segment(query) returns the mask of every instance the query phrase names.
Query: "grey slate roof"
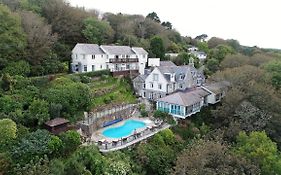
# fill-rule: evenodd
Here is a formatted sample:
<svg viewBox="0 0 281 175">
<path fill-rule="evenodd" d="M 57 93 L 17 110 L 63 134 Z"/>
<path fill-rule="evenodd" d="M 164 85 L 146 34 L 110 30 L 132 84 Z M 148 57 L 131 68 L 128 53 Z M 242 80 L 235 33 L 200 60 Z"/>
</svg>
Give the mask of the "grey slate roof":
<svg viewBox="0 0 281 175">
<path fill-rule="evenodd" d="M 206 83 L 203 87 L 212 92 L 216 94 L 222 93 L 223 91 L 224 90 L 230 86 L 230 83 L 226 81 L 222 81 L 220 82 Z"/>
<path fill-rule="evenodd" d="M 190 106 L 197 103 L 202 101 L 202 97 L 204 97 L 210 94 L 210 93 L 205 90 L 201 88 L 197 88 L 195 89 L 183 91 L 179 91 L 170 95 L 164 97 L 157 100 L 158 101 L 164 102 L 168 103 L 173 104 L 184 106 Z"/>
<path fill-rule="evenodd" d="M 132 47 L 133 51 L 137 53 L 138 54 L 142 55 L 146 55 L 149 53 L 147 51 L 140 47 Z"/>
<path fill-rule="evenodd" d="M 159 70 L 164 76 L 167 80 L 168 81 L 170 81 L 170 76 L 166 75 L 169 74 L 175 74 L 176 78 L 176 82 L 178 80 L 180 75 L 186 75 L 188 73 L 194 72 L 198 75 L 200 74 L 195 67 L 188 65 L 180 66 L 176 66 L 176 65 L 174 66 L 161 66 L 157 67 Z"/>
<path fill-rule="evenodd" d="M 160 61 L 160 66 L 177 66 L 171 61 Z"/>
<path fill-rule="evenodd" d="M 131 55 L 135 54 L 131 48 L 132 47 L 126 46 L 115 46 L 101 45 L 101 46 L 108 54 L 115 55 Z"/>
<path fill-rule="evenodd" d="M 75 47 L 73 48 L 72 52 L 82 54 L 90 54 L 92 55 L 105 54 L 100 48 L 97 44 L 91 44 L 77 43 Z"/>
</svg>

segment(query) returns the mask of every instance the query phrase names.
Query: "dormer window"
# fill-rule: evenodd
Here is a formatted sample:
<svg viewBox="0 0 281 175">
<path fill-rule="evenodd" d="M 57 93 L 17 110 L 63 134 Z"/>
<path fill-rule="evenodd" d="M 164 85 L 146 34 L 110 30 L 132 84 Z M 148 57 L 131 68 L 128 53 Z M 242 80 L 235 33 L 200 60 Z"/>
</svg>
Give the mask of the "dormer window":
<svg viewBox="0 0 281 175">
<path fill-rule="evenodd" d="M 179 76 L 180 81 L 181 80 L 183 80 L 185 76 L 182 74 Z"/>
<path fill-rule="evenodd" d="M 118 59 L 120 57 L 117 55 L 115 55 L 115 58 Z"/>
</svg>

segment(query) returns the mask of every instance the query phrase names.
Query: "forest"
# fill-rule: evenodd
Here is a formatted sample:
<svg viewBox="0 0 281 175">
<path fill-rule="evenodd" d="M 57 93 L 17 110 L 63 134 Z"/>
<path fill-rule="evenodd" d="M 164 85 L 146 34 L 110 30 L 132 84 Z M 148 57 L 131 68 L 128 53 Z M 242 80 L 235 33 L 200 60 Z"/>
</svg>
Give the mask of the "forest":
<svg viewBox="0 0 281 175">
<path fill-rule="evenodd" d="M 62 0 L 0 0 L 0 142 L 0 174 L 17 175 L 132 175 L 181 175 L 185 174 L 196 175 L 254 174 L 269 175 L 281 174 L 281 50 L 243 46 L 235 39 L 222 39 L 215 36 L 206 41 L 207 35 L 203 34 L 193 38 L 180 35 L 169 21 L 162 21 L 155 12 L 150 12 L 147 16 L 105 13 L 101 15 L 98 11 L 71 6 Z M 76 43 L 116 44 L 142 47 L 149 52 L 149 57 L 158 57 L 162 60 L 170 60 L 179 65 L 187 64 L 190 56 L 187 52 L 188 46 L 196 46 L 209 56 L 203 66 L 197 60 L 196 67 L 204 66 L 207 79 L 217 81 L 223 80 L 231 83 L 231 87 L 220 104 L 206 107 L 200 112 L 170 128 L 157 134 L 150 139 L 131 148 L 102 155 L 96 146 L 81 147 L 80 135 L 75 131 L 68 131 L 59 135 L 53 135 L 43 129 L 43 123 L 57 117 L 65 117 L 73 124 L 83 118 L 83 112 L 93 110 L 108 104 L 135 102 L 130 78 L 114 78 L 106 71 L 77 74 L 69 74 L 69 67 L 71 50 Z M 175 59 L 166 57 L 164 53 L 180 53 Z M 154 117 L 167 115 L 155 112 Z"/>
</svg>

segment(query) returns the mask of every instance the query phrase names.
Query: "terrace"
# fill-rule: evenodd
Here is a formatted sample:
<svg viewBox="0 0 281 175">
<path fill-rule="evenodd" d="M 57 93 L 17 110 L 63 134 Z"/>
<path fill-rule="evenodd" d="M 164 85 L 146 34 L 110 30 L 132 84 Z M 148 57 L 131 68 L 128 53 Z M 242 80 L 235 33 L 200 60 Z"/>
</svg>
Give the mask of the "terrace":
<svg viewBox="0 0 281 175">
<path fill-rule="evenodd" d="M 121 122 L 115 124 L 108 127 L 103 128 L 94 132 L 90 139 L 85 142 L 84 145 L 93 145 L 91 144 L 97 145 L 101 152 L 108 152 L 115 151 L 126 148 L 144 140 L 148 138 L 161 131 L 170 127 L 170 125 L 165 123 L 162 121 L 158 120 L 154 121 L 148 118 L 142 118 L 134 117 L 127 120 L 125 120 Z M 128 120 L 134 120 L 146 123 L 144 127 L 135 129 L 135 130 L 128 135 L 123 137 L 117 138 L 106 137 L 103 132 L 111 128 L 117 128 L 122 127 Z"/>
</svg>

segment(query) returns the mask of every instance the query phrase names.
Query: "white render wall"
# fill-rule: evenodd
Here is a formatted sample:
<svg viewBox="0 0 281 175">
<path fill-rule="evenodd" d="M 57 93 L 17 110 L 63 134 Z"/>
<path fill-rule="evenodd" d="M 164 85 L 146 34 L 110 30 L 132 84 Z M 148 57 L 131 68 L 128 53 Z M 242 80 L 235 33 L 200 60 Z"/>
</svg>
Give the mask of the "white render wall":
<svg viewBox="0 0 281 175">
<path fill-rule="evenodd" d="M 101 55 L 94 55 L 94 59 L 92 56 L 92 55 L 81 54 L 77 54 L 73 53 L 72 56 L 72 63 L 74 64 L 78 64 L 80 61 L 82 68 L 82 72 L 85 72 L 84 69 L 85 64 L 87 67 L 87 72 L 92 72 L 92 65 L 95 65 L 95 70 L 93 71 L 104 70 L 106 69 L 107 56 L 105 54 Z"/>
<path fill-rule="evenodd" d="M 166 94 L 167 90 L 167 81 L 163 75 L 162 74 L 157 67 L 156 67 L 145 80 L 145 86 L 146 88 L 144 89 L 149 90 L 165 92 Z M 158 74 L 158 81 L 153 81 L 153 74 Z M 161 84 L 162 88 L 160 90 L 158 84 Z M 151 87 L 151 83 L 153 83 L 153 88 Z"/>
<path fill-rule="evenodd" d="M 93 55 L 76 53 L 72 53 L 72 64 L 77 66 L 80 62 L 81 64 L 81 72 L 85 72 L 84 69 L 85 64 L 87 67 L 87 72 L 92 72 L 92 66 L 94 65 L 95 71 L 110 69 L 110 71 L 114 71 L 116 64 L 112 63 L 109 63 L 109 59 L 115 59 L 117 55 L 106 54 L 98 55 L 94 55 L 93 59 Z M 127 70 L 127 66 L 128 64 L 130 65 L 130 69 L 138 69 L 140 74 L 144 74 L 144 70 L 146 66 L 147 58 L 148 60 L 148 55 L 141 55 L 134 54 L 130 55 L 129 54 L 127 58 L 138 58 L 139 61 L 134 63 L 135 62 L 121 63 L 117 63 L 119 68 L 122 68 L 123 70 Z M 127 55 L 118 55 L 118 59 L 126 58 L 126 56 Z"/>
</svg>

